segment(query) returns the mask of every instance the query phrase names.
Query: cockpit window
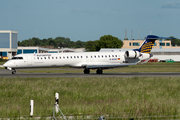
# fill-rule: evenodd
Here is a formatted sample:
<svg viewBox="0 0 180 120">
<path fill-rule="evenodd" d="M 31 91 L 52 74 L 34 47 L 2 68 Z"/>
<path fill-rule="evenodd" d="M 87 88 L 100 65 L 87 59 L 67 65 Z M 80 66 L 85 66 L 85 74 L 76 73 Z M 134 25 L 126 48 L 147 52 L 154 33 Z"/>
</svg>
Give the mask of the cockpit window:
<svg viewBox="0 0 180 120">
<path fill-rule="evenodd" d="M 17 59 L 17 57 L 13 57 L 12 59 Z"/>
<path fill-rule="evenodd" d="M 13 57 L 12 60 L 18 60 L 18 59 L 22 60 L 24 58 L 22 57 Z"/>
<path fill-rule="evenodd" d="M 23 59 L 23 57 L 18 57 L 18 59 Z"/>
</svg>

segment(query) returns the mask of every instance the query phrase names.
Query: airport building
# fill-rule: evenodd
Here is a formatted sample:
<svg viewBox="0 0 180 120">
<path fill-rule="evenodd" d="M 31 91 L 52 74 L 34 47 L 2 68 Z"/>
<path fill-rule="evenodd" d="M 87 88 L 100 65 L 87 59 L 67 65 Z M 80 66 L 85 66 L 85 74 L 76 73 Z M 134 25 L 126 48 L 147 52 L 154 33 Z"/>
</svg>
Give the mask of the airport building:
<svg viewBox="0 0 180 120">
<path fill-rule="evenodd" d="M 123 44 L 122 49 L 135 49 L 139 48 L 142 43 L 145 41 L 143 40 L 123 40 Z M 171 49 L 174 48 L 179 48 L 180 50 L 180 47 L 172 47 L 171 45 L 171 41 L 169 40 L 164 41 L 162 40 L 156 40 L 154 44 L 153 49 L 155 48 L 158 49 L 171 48 Z"/>
<path fill-rule="evenodd" d="M 49 51 L 49 49 L 40 47 L 18 47 L 17 54 L 21 54 L 32 53 L 48 53 Z"/>
<path fill-rule="evenodd" d="M 5 56 L 9 58 L 13 58 L 11 57 L 14 56 L 16 54 L 17 50 L 17 45 L 18 37 L 17 39 L 18 33 L 18 31 L 6 30 L 1 30 L 0 33 L 0 44 L 1 42 L 0 47 L 0 58 L 2 58 L 2 56 Z"/>
</svg>

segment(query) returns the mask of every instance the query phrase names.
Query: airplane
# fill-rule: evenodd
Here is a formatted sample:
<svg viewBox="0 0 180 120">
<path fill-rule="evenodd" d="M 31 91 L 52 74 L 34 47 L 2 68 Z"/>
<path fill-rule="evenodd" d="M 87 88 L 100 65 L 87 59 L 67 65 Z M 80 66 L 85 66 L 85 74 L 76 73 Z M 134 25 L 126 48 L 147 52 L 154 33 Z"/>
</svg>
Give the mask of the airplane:
<svg viewBox="0 0 180 120">
<path fill-rule="evenodd" d="M 155 40 L 160 39 L 168 39 L 164 37 L 159 37 L 155 35 L 148 35 L 145 39 L 141 46 L 140 45 L 139 49 L 134 49 L 125 51 L 117 52 L 93 52 L 69 53 L 44 53 L 24 54 L 19 54 L 15 56 L 2 65 L 6 68 L 4 69 L 11 70 L 12 74 L 16 74 L 16 69 L 29 68 L 33 68 L 54 67 L 69 67 L 80 68 L 84 68 L 84 74 L 90 74 L 90 69 L 96 69 L 96 73 L 98 74 L 102 74 L 104 69 L 108 69 L 112 68 L 121 67 L 132 65 L 136 65 L 139 63 L 143 64 L 147 62 L 153 55 L 150 53 L 153 46 L 155 42 Z"/>
</svg>

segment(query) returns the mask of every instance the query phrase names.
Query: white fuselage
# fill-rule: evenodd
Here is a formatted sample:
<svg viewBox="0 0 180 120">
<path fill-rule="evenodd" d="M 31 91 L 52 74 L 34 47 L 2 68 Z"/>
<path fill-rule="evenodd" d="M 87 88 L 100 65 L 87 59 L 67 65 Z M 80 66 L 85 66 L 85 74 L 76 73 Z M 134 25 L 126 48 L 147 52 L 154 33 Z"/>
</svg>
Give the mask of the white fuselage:
<svg viewBox="0 0 180 120">
<path fill-rule="evenodd" d="M 12 59 L 5 63 L 3 66 L 7 68 L 17 69 L 20 68 L 31 68 L 36 67 L 34 68 L 43 67 L 59 67 L 63 66 L 74 67 L 79 67 L 92 69 L 96 69 L 100 68 L 104 69 L 116 67 L 120 67 L 125 65 L 127 66 L 133 63 L 136 64 L 139 62 L 150 58 L 149 54 L 144 53 L 140 53 L 142 54 L 140 57 L 132 59 L 126 58 L 124 54 L 126 53 L 124 52 L 84 52 L 80 53 L 43 53 L 25 54 L 21 54 L 14 56 L 14 59 Z"/>
</svg>

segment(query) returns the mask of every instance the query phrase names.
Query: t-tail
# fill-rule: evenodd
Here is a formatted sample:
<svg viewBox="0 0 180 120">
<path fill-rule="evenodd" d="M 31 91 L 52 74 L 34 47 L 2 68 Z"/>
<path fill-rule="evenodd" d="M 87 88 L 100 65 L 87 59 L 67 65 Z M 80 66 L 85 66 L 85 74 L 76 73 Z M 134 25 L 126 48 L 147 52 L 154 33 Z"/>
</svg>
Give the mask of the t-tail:
<svg viewBox="0 0 180 120">
<path fill-rule="evenodd" d="M 145 39 L 143 43 L 140 47 L 139 49 L 134 49 L 135 51 L 139 51 L 141 53 L 150 53 L 154 44 L 157 39 L 170 39 L 166 37 L 160 37 L 153 35 L 148 35 Z"/>
</svg>

